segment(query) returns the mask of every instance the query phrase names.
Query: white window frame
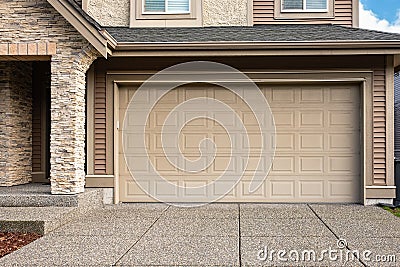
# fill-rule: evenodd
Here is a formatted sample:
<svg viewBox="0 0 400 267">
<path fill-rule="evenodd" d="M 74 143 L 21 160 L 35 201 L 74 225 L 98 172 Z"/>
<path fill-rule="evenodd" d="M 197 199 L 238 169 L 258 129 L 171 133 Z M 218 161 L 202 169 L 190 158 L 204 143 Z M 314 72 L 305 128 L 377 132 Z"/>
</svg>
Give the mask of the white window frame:
<svg viewBox="0 0 400 267">
<path fill-rule="evenodd" d="M 303 8 L 301 9 L 284 9 L 284 0 L 282 0 L 281 3 L 281 12 L 288 13 L 300 13 L 298 12 L 307 13 L 319 13 L 328 12 L 329 2 L 328 0 L 324 0 L 326 1 L 326 9 L 307 9 L 306 6 L 307 0 L 302 0 L 303 2 Z"/>
<path fill-rule="evenodd" d="M 170 0 L 163 0 L 165 1 L 165 5 L 166 11 L 164 12 L 146 12 L 145 9 L 145 0 L 141 0 L 142 2 L 142 14 L 147 15 L 173 15 L 186 14 L 190 14 L 191 12 L 191 0 L 188 0 L 189 6 L 189 10 L 185 12 L 170 12 L 166 9 L 168 9 L 168 1 Z"/>
</svg>

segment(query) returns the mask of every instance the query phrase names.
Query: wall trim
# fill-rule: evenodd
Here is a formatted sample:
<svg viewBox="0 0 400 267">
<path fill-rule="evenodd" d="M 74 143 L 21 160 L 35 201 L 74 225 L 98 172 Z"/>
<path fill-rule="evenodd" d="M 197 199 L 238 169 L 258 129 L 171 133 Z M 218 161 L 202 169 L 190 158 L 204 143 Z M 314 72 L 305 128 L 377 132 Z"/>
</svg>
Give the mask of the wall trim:
<svg viewBox="0 0 400 267">
<path fill-rule="evenodd" d="M 396 189 L 396 186 L 366 186 L 367 189 Z"/>
<path fill-rule="evenodd" d="M 254 15 L 253 0 L 247 0 L 247 22 L 248 26 L 254 26 Z"/>
<path fill-rule="evenodd" d="M 385 92 L 386 100 L 385 98 L 386 106 L 386 152 L 386 185 L 395 185 L 394 172 L 394 56 L 386 56 L 385 76 Z"/>
<path fill-rule="evenodd" d="M 396 190 L 395 188 L 387 187 L 384 187 L 380 188 L 366 188 L 366 199 L 392 199 L 396 197 Z M 367 201 L 363 202 L 366 203 Z"/>
<path fill-rule="evenodd" d="M 112 142 L 113 150 L 114 173 L 115 176 L 114 181 L 114 203 L 117 204 L 120 202 L 120 197 L 119 174 L 119 91 L 118 84 L 114 82 L 113 83 L 113 95 L 114 117 L 112 122 L 113 124 L 113 129 L 112 127 L 113 135 L 113 144 Z"/>
<path fill-rule="evenodd" d="M 200 57 L 204 56 L 209 57 L 236 56 L 306 56 L 321 56 L 326 55 L 330 56 L 335 55 L 377 55 L 400 54 L 400 48 L 376 49 L 330 49 L 332 48 L 318 50 L 318 47 L 308 47 L 312 49 L 283 49 L 279 48 L 275 50 L 270 48 L 273 46 L 263 45 L 258 48 L 250 49 L 237 47 L 230 50 L 225 47 L 219 48 L 215 47 L 210 49 L 203 45 L 196 47 L 190 46 L 192 45 L 181 44 L 179 50 L 178 45 L 174 47 L 170 47 L 167 45 L 152 46 L 140 45 L 127 46 L 119 44 L 113 53 L 113 57 L 184 57 Z"/>
<path fill-rule="evenodd" d="M 83 12 L 84 10 L 87 14 L 88 8 L 89 0 L 82 0 L 82 6 Z"/>
<path fill-rule="evenodd" d="M 114 175 L 86 175 L 86 182 L 85 187 L 105 188 L 113 188 L 114 186 Z"/>
<path fill-rule="evenodd" d="M 352 27 L 358 28 L 359 26 L 359 0 L 353 0 L 352 3 Z"/>
<path fill-rule="evenodd" d="M 94 106 L 95 98 L 95 74 L 94 65 L 92 65 L 87 74 L 87 114 L 86 118 L 87 122 L 86 124 L 87 130 L 87 145 L 86 149 L 87 161 L 86 159 L 87 173 L 90 174 L 95 174 L 94 165 L 94 118 L 95 104 Z"/>
</svg>

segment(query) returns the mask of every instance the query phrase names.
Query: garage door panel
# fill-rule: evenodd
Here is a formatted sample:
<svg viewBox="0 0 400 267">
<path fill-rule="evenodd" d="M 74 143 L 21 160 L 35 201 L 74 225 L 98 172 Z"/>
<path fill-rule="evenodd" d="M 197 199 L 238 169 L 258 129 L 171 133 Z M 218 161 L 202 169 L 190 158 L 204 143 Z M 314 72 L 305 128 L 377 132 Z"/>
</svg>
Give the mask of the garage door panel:
<svg viewBox="0 0 400 267">
<path fill-rule="evenodd" d="M 335 181 L 328 181 L 328 199 L 341 199 L 345 198 L 346 199 L 350 199 L 354 198 L 358 191 L 359 193 L 359 191 L 356 184 L 351 180 L 339 180 Z"/>
<path fill-rule="evenodd" d="M 300 133 L 298 134 L 299 146 L 299 150 L 302 151 L 324 151 L 324 134 L 322 133 Z"/>
<path fill-rule="evenodd" d="M 289 202 L 358 202 L 360 195 L 360 114 L 358 86 L 346 85 L 315 86 L 307 85 L 295 86 L 261 85 L 261 90 L 269 102 L 274 117 L 276 128 L 276 136 L 261 137 L 259 125 L 253 112 L 242 100 L 230 91 L 216 86 L 197 85 L 179 87 L 159 101 L 150 115 L 146 127 L 145 142 L 150 158 L 143 159 L 133 151 L 141 145 L 138 133 L 126 132 L 126 144 L 130 149 L 127 159 L 130 163 L 140 167 L 137 173 L 151 192 L 156 192 L 164 196 L 171 196 L 174 192 L 156 183 L 149 170 L 152 166 L 169 181 L 181 186 L 194 187 L 212 184 L 211 191 L 202 193 L 219 195 L 243 174 L 242 180 L 220 201 Z M 177 113 L 169 125 L 177 127 L 180 120 L 187 120 L 197 115 L 207 115 L 210 119 L 194 119 L 181 129 L 171 132 L 162 132 L 168 114 L 177 104 L 196 97 L 210 97 L 228 104 L 236 113 L 231 113 L 221 110 L 217 111 L 217 115 L 204 109 L 188 113 Z M 144 193 L 136 184 L 126 165 L 120 143 L 120 201 L 156 201 Z M 259 163 L 264 173 L 270 171 L 267 180 L 253 193 L 248 192 L 253 173 L 258 163 L 261 144 L 265 145 L 264 149 L 273 149 L 274 137 L 276 142 L 275 158 L 271 168 L 264 162 Z M 134 94 L 135 88 L 123 87 L 120 91 L 120 120 L 123 120 L 129 100 Z M 190 172 L 182 170 L 191 167 L 196 159 L 204 169 L 200 172 Z M 182 154 L 165 157 L 164 148 L 179 148 Z M 231 180 L 222 186 L 212 183 L 224 173 Z M 232 147 L 250 151 L 250 158 L 233 153 Z M 243 122 L 248 135 L 244 136 L 238 123 L 238 117 Z M 147 95 L 162 95 L 162 90 L 155 89 Z M 127 118 L 126 123 L 133 125 L 136 115 Z M 189 189 L 180 194 L 198 194 Z M 220 125 L 217 119 L 223 119 L 227 128 Z M 208 137 L 212 142 L 204 142 Z M 136 107 L 140 113 L 141 105 Z M 164 145 L 161 137 L 164 133 Z M 214 152 L 212 141 L 216 148 Z"/>
<path fill-rule="evenodd" d="M 343 103 L 341 104 L 346 103 L 351 105 L 354 101 L 358 94 L 358 92 L 355 92 L 354 87 L 350 86 L 346 87 L 339 86 L 334 88 L 329 88 L 328 92 L 329 94 L 329 98 L 327 102 L 336 104 Z"/>
<path fill-rule="evenodd" d="M 282 180 L 277 180 L 271 179 L 269 182 L 270 185 L 266 187 L 269 188 L 270 195 L 271 199 L 275 200 L 280 199 L 286 199 L 294 201 L 295 197 L 295 181 L 293 181 L 293 179 L 288 180 L 280 179 Z"/>
<path fill-rule="evenodd" d="M 295 169 L 296 163 L 295 165 L 296 159 L 296 157 L 294 156 L 284 156 L 278 155 L 276 156 L 275 157 L 271 168 L 271 172 L 275 174 L 292 174 L 296 172 L 296 167 Z"/>
<path fill-rule="evenodd" d="M 295 133 L 293 133 L 278 131 L 276 137 L 275 136 L 276 141 L 275 145 L 277 150 L 282 151 L 295 152 L 296 150 L 296 137 Z"/>
<path fill-rule="evenodd" d="M 299 114 L 299 127 L 323 127 L 325 126 L 324 121 L 324 111 L 322 110 L 306 110 L 304 111 L 300 111 Z"/>
<path fill-rule="evenodd" d="M 284 103 L 286 104 L 291 103 L 295 103 L 295 89 L 293 88 L 282 87 L 280 88 L 273 88 L 271 89 L 271 93 L 270 95 L 265 93 L 264 95 L 266 95 L 271 107 L 275 106 L 273 105 L 275 104 L 279 104 L 277 105 Z M 261 89 L 264 90 L 269 90 L 267 89 Z M 267 97 L 270 96 L 269 98 Z"/>
<path fill-rule="evenodd" d="M 354 123 L 354 122 L 358 121 L 359 113 L 358 113 L 353 110 L 328 110 L 328 116 L 329 120 L 328 122 L 328 126 L 334 128 L 342 128 L 348 130 L 350 129 L 357 130 L 359 129 L 359 124 Z"/>
<path fill-rule="evenodd" d="M 282 128 L 287 127 L 291 128 L 295 127 L 295 120 L 296 116 L 294 111 L 280 110 L 278 111 L 274 111 L 273 115 L 274 117 L 274 122 L 276 126 L 277 127 Z"/>
<path fill-rule="evenodd" d="M 359 153 L 360 143 L 360 138 L 358 134 L 354 133 L 330 133 L 332 134 L 328 134 L 328 149 L 333 152 L 338 152 L 342 151 L 355 153 Z"/>
<path fill-rule="evenodd" d="M 300 91 L 300 96 L 299 103 L 306 104 L 323 104 L 324 102 L 324 92 L 325 92 L 324 88 L 302 88 L 298 91 Z"/>
<path fill-rule="evenodd" d="M 300 156 L 299 159 L 299 174 L 311 174 L 311 173 L 323 175 L 325 171 L 324 164 L 324 157 L 322 156 Z"/>
<path fill-rule="evenodd" d="M 300 181 L 299 184 L 299 196 L 304 198 L 323 198 L 324 196 L 324 181 L 322 180 L 314 180 L 312 181 Z"/>
<path fill-rule="evenodd" d="M 360 166 L 357 161 L 358 157 L 358 154 L 349 155 L 345 154 L 347 155 L 343 155 L 329 156 L 328 167 L 328 169 L 329 173 L 341 175 L 352 174 L 356 175 L 360 175 Z"/>
</svg>

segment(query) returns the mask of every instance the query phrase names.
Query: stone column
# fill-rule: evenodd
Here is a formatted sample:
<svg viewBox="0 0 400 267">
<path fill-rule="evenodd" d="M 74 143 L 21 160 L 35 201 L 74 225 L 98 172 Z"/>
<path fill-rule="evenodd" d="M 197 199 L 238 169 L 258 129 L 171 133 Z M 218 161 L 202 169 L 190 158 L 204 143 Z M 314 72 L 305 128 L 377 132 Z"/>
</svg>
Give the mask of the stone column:
<svg viewBox="0 0 400 267">
<path fill-rule="evenodd" d="M 0 186 L 9 186 L 30 183 L 32 176 L 32 64 L 28 62 L 10 62 L 0 62 Z"/>
<path fill-rule="evenodd" d="M 97 54 L 91 47 L 87 47 L 76 54 L 64 54 L 53 56 L 51 63 L 51 133 L 50 141 L 51 189 L 52 194 L 74 194 L 83 192 L 85 183 L 85 133 L 86 77 L 86 73 L 92 63 L 97 58 Z"/>
</svg>

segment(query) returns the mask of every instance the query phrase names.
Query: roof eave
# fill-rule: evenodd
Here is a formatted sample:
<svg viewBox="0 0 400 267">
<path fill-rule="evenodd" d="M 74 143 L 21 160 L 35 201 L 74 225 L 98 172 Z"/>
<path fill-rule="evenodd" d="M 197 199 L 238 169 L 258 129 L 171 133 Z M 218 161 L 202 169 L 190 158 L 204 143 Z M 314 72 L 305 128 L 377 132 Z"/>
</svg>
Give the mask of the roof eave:
<svg viewBox="0 0 400 267">
<path fill-rule="evenodd" d="M 106 36 L 89 22 L 72 6 L 64 0 L 47 0 L 76 30 L 105 58 L 112 52 L 108 47 L 109 40 Z"/>
<path fill-rule="evenodd" d="M 136 49 L 146 50 L 161 49 L 159 48 L 174 50 L 179 50 L 187 48 L 196 49 L 295 49 L 312 48 L 325 49 L 329 48 L 340 49 L 359 49 L 380 48 L 384 49 L 391 48 L 400 48 L 400 40 L 390 41 L 377 41 L 372 41 L 295 41 L 275 42 L 269 41 L 261 42 L 257 41 L 227 42 L 162 42 L 158 43 L 154 42 L 117 42 L 114 48 L 117 50 L 138 50 Z"/>
<path fill-rule="evenodd" d="M 119 42 L 114 48 L 113 56 L 119 57 L 130 56 L 180 55 L 182 56 L 199 55 L 225 56 L 234 55 L 331 55 L 391 54 L 396 55 L 400 54 L 400 41 L 361 41 L 313 42 L 228 42 L 176 43 L 135 43 Z"/>
</svg>

